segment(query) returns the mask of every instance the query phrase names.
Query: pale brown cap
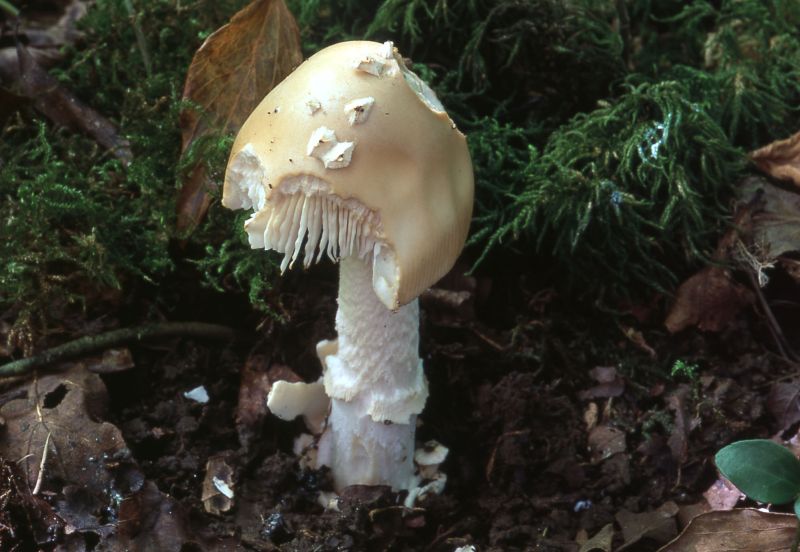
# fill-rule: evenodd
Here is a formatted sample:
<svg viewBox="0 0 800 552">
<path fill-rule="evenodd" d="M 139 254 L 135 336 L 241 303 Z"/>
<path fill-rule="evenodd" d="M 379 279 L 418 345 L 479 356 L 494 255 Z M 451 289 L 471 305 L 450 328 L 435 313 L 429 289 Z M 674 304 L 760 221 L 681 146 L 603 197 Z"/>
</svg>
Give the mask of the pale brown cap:
<svg viewBox="0 0 800 552">
<path fill-rule="evenodd" d="M 335 44 L 313 55 L 270 92 L 248 118 L 236 138 L 228 164 L 222 202 L 228 208 L 253 208 L 255 212 L 246 225 L 252 246 L 275 249 L 285 254 L 283 268 L 294 262 L 305 240 L 305 264 L 326 253 L 335 260 L 344 255 L 373 256 L 373 287 L 383 303 L 392 310 L 412 300 L 443 276 L 452 266 L 464 245 L 471 217 L 474 189 L 473 172 L 465 137 L 459 132 L 430 88 L 407 68 L 392 44 L 360 41 Z"/>
</svg>

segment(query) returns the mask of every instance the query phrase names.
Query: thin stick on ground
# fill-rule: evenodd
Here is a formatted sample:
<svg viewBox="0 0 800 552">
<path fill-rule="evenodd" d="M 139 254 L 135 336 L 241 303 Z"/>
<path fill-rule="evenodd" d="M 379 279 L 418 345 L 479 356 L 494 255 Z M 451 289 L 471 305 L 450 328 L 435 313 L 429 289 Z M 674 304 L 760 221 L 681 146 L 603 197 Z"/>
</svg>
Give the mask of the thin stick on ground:
<svg viewBox="0 0 800 552">
<path fill-rule="evenodd" d="M 748 270 L 747 273 L 750 279 L 759 304 L 767 320 L 767 325 L 778 348 L 782 356 L 789 361 L 798 362 L 798 356 L 794 351 L 787 340 L 762 291 L 756 276 L 752 271 Z"/>
<path fill-rule="evenodd" d="M 35 496 L 40 492 L 43 480 L 45 467 L 47 459 L 50 443 L 52 433 L 48 432 L 44 445 L 38 473 L 36 482 L 31 494 Z"/>
<path fill-rule="evenodd" d="M 220 340 L 232 340 L 235 334 L 231 328 L 219 325 L 195 322 L 165 322 L 130 328 L 116 330 L 93 336 L 86 336 L 47 350 L 37 355 L 5 364 L 0 367 L 0 377 L 18 375 L 26 373 L 33 369 L 71 358 L 79 357 L 102 350 L 128 343 L 135 343 L 150 339 L 168 337 L 191 337 Z"/>
</svg>

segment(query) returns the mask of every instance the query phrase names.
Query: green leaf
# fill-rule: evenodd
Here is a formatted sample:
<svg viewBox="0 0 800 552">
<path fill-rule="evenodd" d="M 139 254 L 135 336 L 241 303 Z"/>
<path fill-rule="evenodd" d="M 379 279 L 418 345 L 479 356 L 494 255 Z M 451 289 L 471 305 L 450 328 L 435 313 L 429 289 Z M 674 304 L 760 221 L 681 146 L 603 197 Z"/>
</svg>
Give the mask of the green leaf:
<svg viewBox="0 0 800 552">
<path fill-rule="evenodd" d="M 719 471 L 747 496 L 752 499 L 765 503 L 780 504 L 791 502 L 800 494 L 800 461 L 787 449 L 769 440 L 744 440 L 728 445 L 717 453 L 715 461 Z"/>
<path fill-rule="evenodd" d="M 794 503 L 793 508 L 795 514 L 800 520 L 800 498 L 797 498 Z"/>
</svg>

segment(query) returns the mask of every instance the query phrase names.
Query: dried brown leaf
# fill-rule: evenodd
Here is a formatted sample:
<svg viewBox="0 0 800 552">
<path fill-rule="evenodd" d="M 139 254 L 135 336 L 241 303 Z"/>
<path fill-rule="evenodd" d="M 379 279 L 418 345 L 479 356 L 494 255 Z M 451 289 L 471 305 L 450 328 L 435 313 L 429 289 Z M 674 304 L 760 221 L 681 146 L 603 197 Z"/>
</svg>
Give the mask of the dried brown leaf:
<svg viewBox="0 0 800 552">
<path fill-rule="evenodd" d="M 235 494 L 234 470 L 234 455 L 232 451 L 224 451 L 209 458 L 206 465 L 206 472 L 204 480 L 201 499 L 206 511 L 217 516 L 228 511 L 233 507 Z"/>
<path fill-rule="evenodd" d="M 609 523 L 604 526 L 600 531 L 582 545 L 579 552 L 611 552 L 614 535 L 614 531 L 613 524 Z"/>
<path fill-rule="evenodd" d="M 603 398 L 618 397 L 624 392 L 625 384 L 624 380 L 617 372 L 614 366 L 609 367 L 597 366 L 590 371 L 590 376 L 599 384 L 579 393 L 579 397 L 583 400 L 588 400 L 598 398 Z"/>
<path fill-rule="evenodd" d="M 0 455 L 0 550 L 14 552 L 20 549 L 19 535 L 31 532 L 36 542 L 45 542 L 52 537 L 54 530 L 64 527 L 64 521 L 54 512 L 52 507 L 47 500 L 31 494 L 31 490 L 22 482 L 17 466 L 10 463 Z"/>
<path fill-rule="evenodd" d="M 591 452 L 593 462 L 599 462 L 619 453 L 626 452 L 626 441 L 625 432 L 620 429 L 604 425 L 596 427 L 589 432 L 588 441 L 588 446 Z"/>
<path fill-rule="evenodd" d="M 703 494 L 708 504 L 712 510 L 719 511 L 723 511 L 732 510 L 744 495 L 729 481 L 723 477 L 715 481 Z"/>
<path fill-rule="evenodd" d="M 750 241 L 753 245 L 750 249 L 758 262 L 767 263 L 786 253 L 800 251 L 800 193 L 782 189 L 767 182 L 763 179 L 752 178 L 745 181 L 740 188 L 740 194 L 745 198 L 750 198 L 755 207 L 752 217 L 752 229 Z"/>
<path fill-rule="evenodd" d="M 698 516 L 693 519 L 679 537 L 662 547 L 658 552 L 789 552 L 796 530 L 798 521 L 795 515 L 763 512 L 753 509 L 734 510 L 709 512 Z"/>
<path fill-rule="evenodd" d="M 753 233 L 753 216 L 759 202 L 755 195 L 749 191 L 747 179 L 740 188 L 742 203 L 736 212 L 730 229 L 719 240 L 711 259 L 719 265 L 705 267 L 683 282 L 676 293 L 676 297 L 665 321 L 666 328 L 672 333 L 676 333 L 689 327 L 696 326 L 701 330 L 714 332 L 719 331 L 730 323 L 742 308 L 752 303 L 755 298 L 751 291 L 733 280 L 730 270 L 720 265 L 739 260 L 742 242 L 750 240 Z M 754 179 L 761 183 L 764 179 Z"/>
<path fill-rule="evenodd" d="M 668 332 L 675 333 L 692 326 L 697 326 L 700 330 L 714 332 L 720 331 L 731 322 L 742 308 L 752 303 L 754 299 L 753 294 L 750 290 L 734 281 L 728 269 L 717 266 L 708 266 L 685 281 L 678 289 L 675 300 L 665 322 Z"/>
<path fill-rule="evenodd" d="M 674 414 L 674 424 L 668 440 L 668 445 L 674 458 L 680 466 L 688 460 L 688 435 L 691 428 L 689 418 L 687 404 L 690 391 L 688 385 L 681 385 L 667 397 L 667 406 Z"/>
<path fill-rule="evenodd" d="M 706 501 L 702 501 L 692 504 L 685 504 L 680 506 L 677 518 L 678 524 L 681 529 L 685 528 L 694 518 L 704 513 L 710 512 L 711 508 Z"/>
<path fill-rule="evenodd" d="M 119 513 L 118 531 L 105 542 L 103 549 L 112 552 L 183 552 L 189 550 L 196 550 L 202 552 L 233 552 L 242 549 L 233 539 L 205 539 L 205 528 L 192 526 L 185 508 L 173 498 L 162 492 L 151 482 L 147 482 L 140 491 L 125 499 L 120 506 Z"/>
<path fill-rule="evenodd" d="M 196 52 L 188 71 L 183 94 L 184 99 L 200 108 L 186 108 L 181 115 L 182 149 L 184 153 L 200 138 L 214 134 L 235 133 L 264 96 L 293 70 L 302 60 L 299 30 L 293 17 L 283 0 L 255 0 L 231 18 L 230 22 L 213 33 Z M 178 199 L 178 229 L 183 230 L 190 229 L 202 219 L 210 203 L 208 192 L 218 186 L 209 176 L 200 161 L 190 172 L 185 180 Z"/>
<path fill-rule="evenodd" d="M 41 488 L 48 488 L 49 482 L 67 482 L 87 487 L 102 496 L 112 480 L 103 462 L 94 459 L 125 456 L 128 452 L 119 430 L 110 423 L 93 421 L 102 416 L 107 400 L 106 389 L 99 376 L 87 372 L 82 364 L 76 364 L 68 373 L 45 376 L 26 385 L 23 398 L 12 400 L 0 406 L 0 413 L 7 423 L 5 438 L 0 441 L 0 455 L 9 458 L 22 458 L 19 464 L 29 488 L 34 488 L 39 477 L 42 455 L 47 454 Z"/>
<path fill-rule="evenodd" d="M 771 388 L 766 400 L 768 409 L 773 416 L 779 423 L 781 430 L 785 430 L 800 420 L 800 381 L 793 381 L 789 382 L 779 382 L 774 384 Z"/>
<path fill-rule="evenodd" d="M 791 181 L 795 186 L 800 186 L 800 131 L 786 139 L 776 141 L 750 153 L 750 157 L 761 170 L 775 179 Z"/>
<path fill-rule="evenodd" d="M 621 551 L 629 549 L 633 550 L 632 546 L 637 544 L 643 539 L 650 539 L 660 543 L 666 542 L 675 537 L 677 530 L 675 518 L 679 511 L 678 506 L 673 502 L 667 502 L 656 511 L 637 513 L 633 513 L 624 509 L 617 513 L 615 517 L 623 532 L 624 544 L 617 550 Z"/>
<path fill-rule="evenodd" d="M 108 489 L 113 487 L 123 493 L 142 484 L 143 477 L 136 467 L 120 431 L 112 424 L 101 421 L 108 399 L 105 386 L 99 376 L 86 371 L 84 364 L 74 364 L 69 371 L 36 379 L 26 385 L 22 397 L 7 402 L 0 407 L 0 415 L 6 420 L 7 430 L 0 441 L 0 456 L 17 459 L 24 485 L 35 495 L 39 492 L 53 494 L 55 512 L 71 526 L 73 531 L 83 531 L 103 534 L 107 532 L 98 514 L 108 503 Z M 124 471 L 127 475 L 123 479 L 128 482 L 121 485 L 120 476 Z"/>
<path fill-rule="evenodd" d="M 48 67 L 62 59 L 66 51 L 64 46 L 72 44 L 83 35 L 77 28 L 77 22 L 87 13 L 87 2 L 83 0 L 71 0 L 64 2 L 49 2 L 46 9 L 39 8 L 32 12 L 32 16 L 24 17 L 13 23 L 6 24 L 5 29 L 0 25 L 0 34 L 7 36 L 15 35 L 18 39 L 26 44 L 31 54 L 42 67 Z M 16 48 L 12 46 L 0 47 L 0 80 L 11 83 L 19 79 L 19 61 Z"/>
</svg>

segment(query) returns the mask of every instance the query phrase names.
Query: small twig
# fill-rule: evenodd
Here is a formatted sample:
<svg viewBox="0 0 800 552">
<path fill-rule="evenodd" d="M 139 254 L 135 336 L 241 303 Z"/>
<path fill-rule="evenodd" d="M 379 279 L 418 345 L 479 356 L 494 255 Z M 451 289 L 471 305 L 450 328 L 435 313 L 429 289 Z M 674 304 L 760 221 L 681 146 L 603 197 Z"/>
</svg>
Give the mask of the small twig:
<svg viewBox="0 0 800 552">
<path fill-rule="evenodd" d="M 794 362 L 798 362 L 798 357 L 789 344 L 780 326 L 764 296 L 756 276 L 752 271 L 746 270 L 757 298 L 759 305 L 764 312 L 768 323 L 768 327 L 781 354 L 785 359 Z"/>
<path fill-rule="evenodd" d="M 86 336 L 45 351 L 35 356 L 11 362 L 0 366 L 0 377 L 23 374 L 35 368 L 47 365 L 67 359 L 81 356 L 127 343 L 133 343 L 155 338 L 183 336 L 222 340 L 231 340 L 235 334 L 232 329 L 224 326 L 195 322 L 167 322 L 153 324 L 139 327 L 116 330 L 94 336 Z"/>
<path fill-rule="evenodd" d="M 470 328 L 474 335 L 475 335 L 483 341 L 499 352 L 504 352 L 510 349 L 511 344 L 507 345 L 502 345 L 497 342 L 484 334 L 474 327 Z"/>
<path fill-rule="evenodd" d="M 12 4 L 6 0 L 0 0 L 0 10 L 4 11 L 10 15 L 11 17 L 15 18 L 19 17 L 20 13 L 18 9 Z"/>
<path fill-rule="evenodd" d="M 41 488 L 43 480 L 45 466 L 48 454 L 51 437 L 51 433 L 48 432 L 45 442 L 40 463 L 36 482 L 31 494 L 34 496 L 38 494 Z"/>
<path fill-rule="evenodd" d="M 131 0 L 124 0 L 124 4 L 127 11 L 132 20 L 134 30 L 137 42 L 142 58 L 148 78 L 152 76 L 152 67 L 147 48 L 145 37 L 138 20 L 138 17 Z"/>
</svg>

